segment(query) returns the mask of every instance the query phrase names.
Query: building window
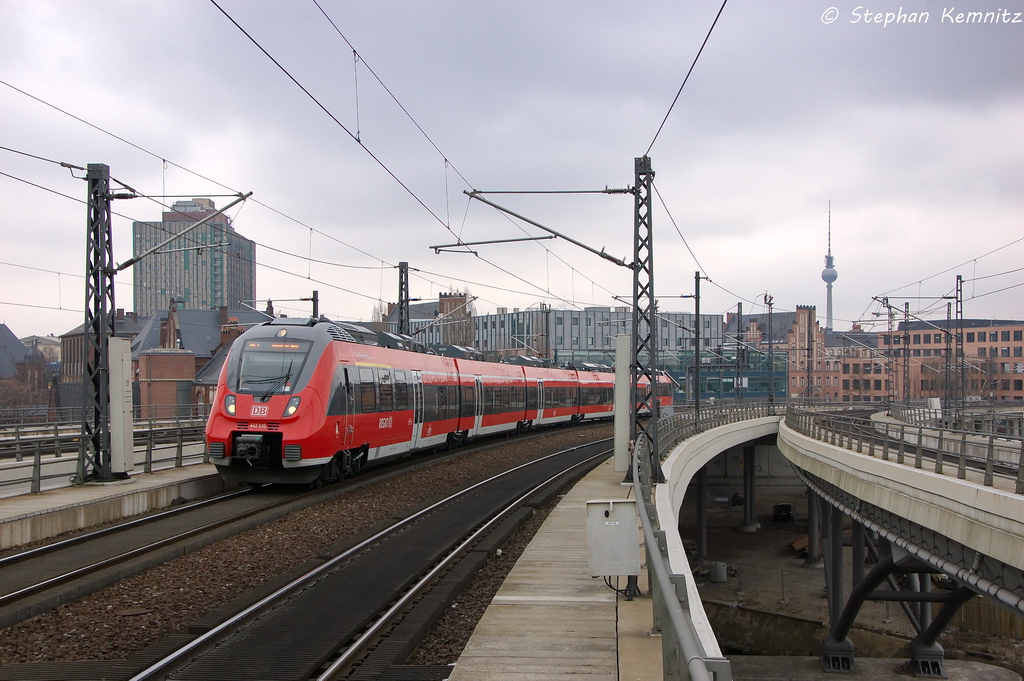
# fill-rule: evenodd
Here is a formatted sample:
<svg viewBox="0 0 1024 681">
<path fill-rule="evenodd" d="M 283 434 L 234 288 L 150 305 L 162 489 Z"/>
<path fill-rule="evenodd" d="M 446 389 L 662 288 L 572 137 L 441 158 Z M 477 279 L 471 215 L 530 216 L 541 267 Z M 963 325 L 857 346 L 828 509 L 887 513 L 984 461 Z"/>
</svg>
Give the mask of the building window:
<svg viewBox="0 0 1024 681">
<path fill-rule="evenodd" d="M 942 334 L 934 334 L 934 342 L 937 344 L 942 342 Z"/>
<path fill-rule="evenodd" d="M 572 318 L 571 322 L 573 326 L 579 326 L 579 318 L 577 317 L 572 317 Z"/>
<path fill-rule="evenodd" d="M 1013 341 L 1019 341 L 1024 340 L 1024 331 L 1020 330 L 1013 330 Z"/>
<path fill-rule="evenodd" d="M 920 344 L 921 340 L 921 338 L 920 334 L 914 334 L 912 340 L 913 344 Z"/>
<path fill-rule="evenodd" d="M 1017 346 L 1013 348 L 1013 356 L 1016 357 L 1021 357 L 1022 355 L 1022 348 L 1023 347 Z"/>
<path fill-rule="evenodd" d="M 932 351 L 929 349 L 924 349 L 923 352 L 923 356 L 930 356 L 932 355 Z"/>
<path fill-rule="evenodd" d="M 1013 379 L 1013 391 L 1019 391 L 1024 390 L 1024 382 L 1020 379 Z"/>
<path fill-rule="evenodd" d="M 999 339 L 1004 342 L 1009 342 L 1010 340 L 1010 331 L 1006 330 L 1007 331 L 1001 331 L 1000 334 L 1001 338 Z"/>
<path fill-rule="evenodd" d="M 913 356 L 921 356 L 921 350 L 919 349 L 914 349 L 913 352 Z"/>
<path fill-rule="evenodd" d="M 923 334 L 923 341 L 926 345 L 931 343 L 931 334 Z"/>
<path fill-rule="evenodd" d="M 1006 391 L 1010 390 L 1010 380 L 1008 379 L 1004 379 L 1000 380 L 1000 390 L 1002 390 Z"/>
<path fill-rule="evenodd" d="M 1008 347 L 1004 347 L 1000 349 L 1000 356 L 1003 357 L 1010 357 L 1010 348 Z"/>
<path fill-rule="evenodd" d="M 874 390 L 878 391 L 882 389 L 882 381 L 879 379 L 875 380 L 874 381 Z"/>
<path fill-rule="evenodd" d="M 989 340 L 990 342 L 994 342 L 998 341 L 998 332 L 994 331 L 990 331 L 992 332 L 989 332 Z"/>
<path fill-rule="evenodd" d="M 975 342 L 975 334 L 972 332 L 968 332 L 966 335 L 966 341 L 969 342 Z"/>
<path fill-rule="evenodd" d="M 860 390 L 861 386 L 861 381 L 858 379 L 854 379 L 853 382 L 853 390 Z"/>
<path fill-rule="evenodd" d="M 986 355 L 986 348 L 984 347 L 979 347 L 977 356 L 980 357 L 985 357 Z"/>
<path fill-rule="evenodd" d="M 577 337 L 572 337 L 572 345 L 574 346 L 578 346 L 579 344 L 579 338 Z"/>
<path fill-rule="evenodd" d="M 845 363 L 842 366 L 842 373 L 845 374 L 849 374 L 850 372 L 850 365 Z"/>
<path fill-rule="evenodd" d="M 842 384 L 842 389 L 845 391 L 850 390 L 850 380 L 848 379 L 843 379 Z"/>
<path fill-rule="evenodd" d="M 859 364 L 854 364 L 853 367 L 853 373 L 856 374 L 860 374 L 861 365 Z"/>
<path fill-rule="evenodd" d="M 563 324 L 563 320 L 562 316 L 556 316 L 555 321 L 556 326 L 560 326 Z"/>
</svg>

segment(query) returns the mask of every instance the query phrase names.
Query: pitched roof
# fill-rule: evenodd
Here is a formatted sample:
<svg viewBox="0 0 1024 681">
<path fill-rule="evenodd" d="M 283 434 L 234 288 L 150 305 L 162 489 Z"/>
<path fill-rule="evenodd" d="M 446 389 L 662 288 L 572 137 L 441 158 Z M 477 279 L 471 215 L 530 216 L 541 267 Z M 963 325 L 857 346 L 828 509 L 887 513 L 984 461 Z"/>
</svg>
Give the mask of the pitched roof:
<svg viewBox="0 0 1024 681">
<path fill-rule="evenodd" d="M 13 332 L 4 324 L 0 324 L 0 379 L 12 378 L 18 374 L 15 365 L 24 362 L 26 357 L 27 349 L 19 340 Z"/>
<path fill-rule="evenodd" d="M 186 309 L 177 311 L 179 327 L 183 349 L 192 351 L 197 358 L 210 358 L 220 345 L 221 314 L 219 310 L 200 310 Z M 135 360 L 140 352 L 161 346 L 160 333 L 161 322 L 167 319 L 168 311 L 164 310 L 150 318 L 132 343 L 132 355 Z M 251 310 L 228 310 L 227 315 L 229 319 L 237 319 L 240 326 L 251 326 L 262 323 L 270 319 L 265 313 Z"/>
</svg>

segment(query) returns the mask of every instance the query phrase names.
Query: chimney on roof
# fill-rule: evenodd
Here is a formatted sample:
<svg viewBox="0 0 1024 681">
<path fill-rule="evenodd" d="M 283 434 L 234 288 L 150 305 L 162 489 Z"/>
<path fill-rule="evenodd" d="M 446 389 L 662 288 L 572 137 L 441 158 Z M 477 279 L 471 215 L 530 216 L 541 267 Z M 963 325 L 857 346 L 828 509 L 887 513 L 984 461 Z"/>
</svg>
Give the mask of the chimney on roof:
<svg viewBox="0 0 1024 681">
<path fill-rule="evenodd" d="M 220 306 L 219 309 L 220 323 L 222 326 L 226 324 L 228 320 L 227 314 L 227 310 L 228 310 L 227 306 Z"/>
</svg>

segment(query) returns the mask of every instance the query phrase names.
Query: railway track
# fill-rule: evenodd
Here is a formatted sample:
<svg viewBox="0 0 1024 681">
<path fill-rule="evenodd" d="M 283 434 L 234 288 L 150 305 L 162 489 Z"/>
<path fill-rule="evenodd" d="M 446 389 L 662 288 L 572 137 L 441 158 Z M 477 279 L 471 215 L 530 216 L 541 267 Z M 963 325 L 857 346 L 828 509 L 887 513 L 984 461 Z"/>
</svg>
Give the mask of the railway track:
<svg viewBox="0 0 1024 681">
<path fill-rule="evenodd" d="M 0 629 L 47 611 L 56 606 L 105 587 L 121 579 L 180 556 L 200 547 L 267 521 L 302 505 L 317 502 L 315 495 L 298 493 L 294 490 L 262 490 L 244 489 L 97 530 L 80 533 L 63 540 L 0 557 Z"/>
<path fill-rule="evenodd" d="M 469 577 L 520 521 L 517 511 L 545 488 L 557 490 L 605 458 L 611 451 L 606 441 L 569 449 L 516 468 L 433 503 L 406 517 L 392 521 L 335 552 L 326 552 L 315 567 L 149 665 L 133 672 L 132 679 L 311 679 L 374 678 L 375 671 L 403 661 Z"/>
<path fill-rule="evenodd" d="M 441 461 L 484 450 L 508 442 L 504 437 L 491 439 L 442 454 L 418 455 L 368 470 L 356 477 L 321 489 L 310 491 L 289 486 L 268 486 L 258 489 L 247 488 L 96 530 L 81 532 L 59 541 L 9 554 L 0 558 L 0 628 L 4 628 L 106 587 L 120 580 L 181 556 L 214 542 L 267 523 L 292 511 L 322 503 L 357 488 Z M 547 432 L 521 436 L 521 442 L 543 437 Z"/>
</svg>

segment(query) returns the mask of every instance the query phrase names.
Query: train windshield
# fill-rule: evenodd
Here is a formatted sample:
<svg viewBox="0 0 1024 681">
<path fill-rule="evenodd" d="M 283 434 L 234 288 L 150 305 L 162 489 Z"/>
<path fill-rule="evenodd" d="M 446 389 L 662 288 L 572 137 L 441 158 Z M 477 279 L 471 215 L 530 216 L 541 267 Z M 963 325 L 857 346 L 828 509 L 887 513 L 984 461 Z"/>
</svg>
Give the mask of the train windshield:
<svg viewBox="0 0 1024 681">
<path fill-rule="evenodd" d="M 275 394 L 286 394 L 292 392 L 311 348 L 312 342 L 307 340 L 293 339 L 259 339 L 246 341 L 242 351 L 237 391 L 256 393 L 266 397 Z"/>
</svg>

